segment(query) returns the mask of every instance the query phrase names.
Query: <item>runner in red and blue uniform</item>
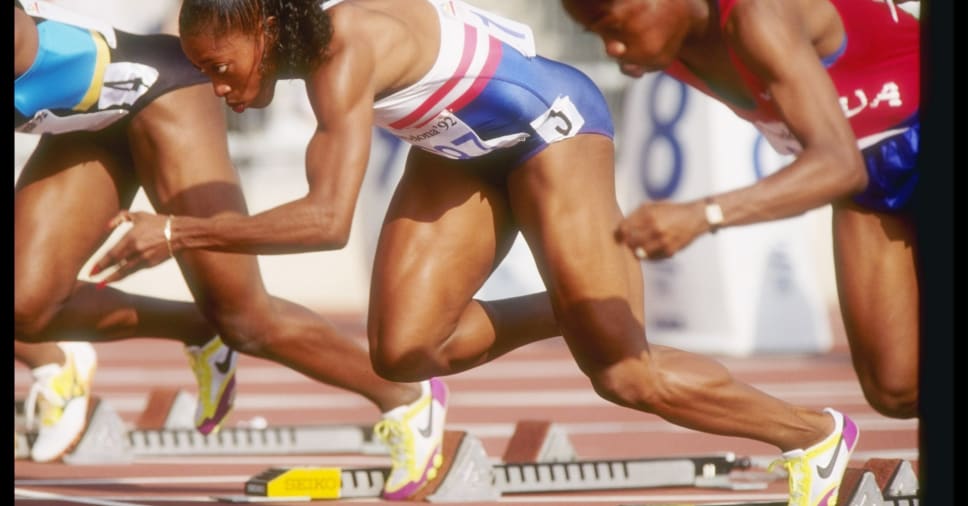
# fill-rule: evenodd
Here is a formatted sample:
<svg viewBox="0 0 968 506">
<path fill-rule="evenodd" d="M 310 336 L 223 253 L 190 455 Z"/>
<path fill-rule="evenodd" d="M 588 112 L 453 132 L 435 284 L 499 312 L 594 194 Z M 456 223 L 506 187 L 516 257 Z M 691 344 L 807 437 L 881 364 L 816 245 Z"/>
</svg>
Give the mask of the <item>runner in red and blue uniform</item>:
<svg viewBox="0 0 968 506">
<path fill-rule="evenodd" d="M 623 73 L 633 77 L 661 70 L 718 100 L 758 128 L 778 152 L 795 156 L 790 164 L 751 185 L 687 202 L 660 201 L 641 204 L 617 228 L 617 236 L 641 259 L 667 258 L 703 234 L 720 228 L 787 218 L 828 204 L 832 209 L 835 266 L 841 309 L 856 371 L 868 402 L 883 415 L 902 418 L 918 416 L 919 291 L 915 228 L 912 209 L 918 178 L 920 75 L 920 26 L 917 18 L 890 2 L 867 0 L 562 0 L 566 11 L 580 24 L 601 37 L 606 53 L 618 62 Z"/>
</svg>

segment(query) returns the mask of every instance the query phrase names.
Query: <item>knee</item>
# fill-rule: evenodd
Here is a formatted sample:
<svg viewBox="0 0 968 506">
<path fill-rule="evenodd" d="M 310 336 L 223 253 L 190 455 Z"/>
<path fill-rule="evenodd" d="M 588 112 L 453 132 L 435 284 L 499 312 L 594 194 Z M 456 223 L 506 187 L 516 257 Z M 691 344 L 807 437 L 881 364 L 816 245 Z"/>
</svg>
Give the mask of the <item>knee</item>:
<svg viewBox="0 0 968 506">
<path fill-rule="evenodd" d="M 586 371 L 596 393 L 604 399 L 621 406 L 651 413 L 659 413 L 663 412 L 662 405 L 667 403 L 669 399 L 675 397 L 662 372 L 644 367 L 638 360 L 629 359 L 596 371 Z"/>
<path fill-rule="evenodd" d="M 15 290 L 14 303 L 14 312 L 15 334 L 17 339 L 26 342 L 39 342 L 42 335 L 49 326 L 57 311 L 57 304 L 53 303 L 53 298 L 41 293 L 21 290 L 18 286 Z"/>
<path fill-rule="evenodd" d="M 436 349 L 425 341 L 409 338 L 412 334 L 395 334 L 384 332 L 380 332 L 370 337 L 370 359 L 375 372 L 381 377 L 390 381 L 403 382 L 421 381 L 436 375 L 441 374 L 444 368 L 440 363 L 440 357 Z"/>
<path fill-rule="evenodd" d="M 901 378 L 882 378 L 877 381 L 868 381 L 863 384 L 864 394 L 870 405 L 879 413 L 887 417 L 896 418 L 913 418 L 918 416 L 918 403 L 919 395 L 917 381 L 906 381 Z"/>
</svg>

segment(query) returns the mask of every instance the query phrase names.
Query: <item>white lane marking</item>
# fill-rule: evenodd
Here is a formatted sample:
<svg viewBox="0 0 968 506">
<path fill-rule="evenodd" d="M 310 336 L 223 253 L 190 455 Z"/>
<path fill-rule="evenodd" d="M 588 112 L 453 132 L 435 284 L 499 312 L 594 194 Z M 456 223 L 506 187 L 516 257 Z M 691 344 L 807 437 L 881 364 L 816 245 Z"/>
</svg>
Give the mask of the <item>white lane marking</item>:
<svg viewBox="0 0 968 506">
<path fill-rule="evenodd" d="M 188 484 L 238 482 L 242 483 L 250 479 L 253 475 L 213 475 L 209 476 L 154 476 L 111 478 L 65 478 L 43 479 L 15 479 L 14 483 L 15 487 L 26 486 L 70 486 L 146 484 L 165 484 L 169 483 Z"/>
<path fill-rule="evenodd" d="M 609 407 L 614 405 L 601 398 L 590 387 L 569 389 L 534 389 L 510 391 L 494 390 L 474 390 L 452 391 L 450 405 L 457 407 L 559 407 L 592 406 Z M 257 393 L 242 391 L 236 397 L 235 410 L 284 409 L 288 411 L 312 410 L 318 411 L 322 405 L 329 409 L 373 407 L 371 403 L 361 396 L 350 393 L 323 393 L 301 394 Z M 800 404 L 809 403 L 813 399 L 822 400 L 826 403 L 842 404 L 855 401 L 864 404 L 862 392 L 855 381 L 825 381 L 821 382 L 804 382 L 795 385 L 771 383 L 752 384 L 769 395 Z M 146 408 L 148 398 L 147 393 L 111 393 L 111 385 L 103 383 L 98 377 L 98 395 L 120 413 L 140 413 Z M 194 387 L 184 389 L 193 394 Z M 279 389 L 284 390 L 284 385 L 276 385 Z"/>
<path fill-rule="evenodd" d="M 460 373 L 460 380 L 499 379 L 518 379 L 537 378 L 552 379 L 560 377 L 585 377 L 571 358 L 544 359 L 495 361 Z M 187 364 L 183 367 L 149 368 L 112 365 L 97 372 L 99 386 L 112 384 L 162 386 L 175 386 L 195 383 Z M 773 361 L 717 358 L 733 373 L 795 370 L 801 366 L 818 367 L 817 357 L 793 357 L 789 358 L 778 358 Z M 273 385 L 289 381 L 296 383 L 309 381 L 302 375 L 282 366 L 258 366 L 246 365 L 237 372 L 239 381 L 249 384 Z M 31 380 L 30 370 L 18 366 L 15 370 L 15 383 L 29 384 Z M 843 366 L 844 370 L 850 370 L 850 364 Z"/>
<path fill-rule="evenodd" d="M 57 494 L 14 488 L 15 499 L 24 499 L 53 500 L 71 503 L 95 505 L 98 506 L 147 506 L 142 503 L 122 502 L 105 498 L 81 497 L 70 495 Z M 145 500 L 143 498 L 138 500 Z"/>
</svg>

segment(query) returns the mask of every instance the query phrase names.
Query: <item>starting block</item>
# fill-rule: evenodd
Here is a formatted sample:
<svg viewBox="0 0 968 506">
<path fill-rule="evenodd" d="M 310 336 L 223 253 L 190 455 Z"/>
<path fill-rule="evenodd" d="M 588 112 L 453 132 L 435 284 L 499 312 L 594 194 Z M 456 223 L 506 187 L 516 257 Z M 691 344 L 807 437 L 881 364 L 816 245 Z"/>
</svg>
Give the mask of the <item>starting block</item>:
<svg viewBox="0 0 968 506">
<path fill-rule="evenodd" d="M 731 453 L 690 457 L 676 457 L 612 460 L 579 460 L 566 435 L 552 423 L 544 421 L 522 421 L 517 424 L 501 462 L 492 462 L 478 439 L 465 431 L 445 431 L 443 445 L 444 462 L 436 477 L 408 499 L 412 501 L 441 502 L 493 501 L 505 494 L 633 489 L 684 486 L 712 486 L 702 481 L 720 477 L 720 484 L 732 470 L 748 468 L 749 459 L 738 459 Z M 244 495 L 215 497 L 219 500 L 233 502 L 253 502 L 306 500 L 324 495 L 330 498 L 379 498 L 390 468 L 335 469 L 331 468 L 283 468 L 275 467 L 255 476 L 246 483 Z M 298 477 L 294 485 L 286 472 L 296 472 Z M 325 482 L 326 491 L 303 487 L 314 484 L 321 488 Z M 339 481 L 333 479 L 338 469 Z"/>
<path fill-rule="evenodd" d="M 853 466 L 846 469 L 838 494 L 837 506 L 919 506 L 919 482 L 910 462 L 899 459 L 870 458 L 860 467 Z M 707 504 L 703 506 L 787 506 L 787 501 L 768 502 L 738 502 Z M 686 503 L 663 506 L 700 506 Z"/>
<path fill-rule="evenodd" d="M 223 427 L 217 432 L 206 435 L 199 433 L 194 426 L 195 396 L 180 389 L 153 389 L 150 393 L 145 407 L 133 428 L 124 422 L 115 410 L 103 399 L 92 397 L 89 409 L 87 426 L 76 447 L 62 459 L 67 464 L 98 464 L 127 463 L 138 457 L 221 455 L 335 454 L 352 453 L 379 455 L 386 454 L 388 450 L 374 438 L 371 426 L 346 424 L 262 427 Z M 15 459 L 29 458 L 30 447 L 37 435 L 25 429 L 23 419 L 23 402 L 15 401 Z"/>
<path fill-rule="evenodd" d="M 129 463 L 132 459 L 131 453 L 121 439 L 121 435 L 127 429 L 118 414 L 99 397 L 92 397 L 88 407 L 87 424 L 83 432 L 71 450 L 62 459 L 65 464 L 98 464 Z M 35 432 L 25 431 L 23 419 L 23 404 L 15 401 L 15 459 L 25 459 L 30 457 L 30 449 L 37 436 Z"/>
<path fill-rule="evenodd" d="M 841 506 L 919 506 L 919 482 L 910 462 L 899 459 L 871 458 L 861 467 L 847 467 L 839 491 L 837 504 Z"/>
</svg>

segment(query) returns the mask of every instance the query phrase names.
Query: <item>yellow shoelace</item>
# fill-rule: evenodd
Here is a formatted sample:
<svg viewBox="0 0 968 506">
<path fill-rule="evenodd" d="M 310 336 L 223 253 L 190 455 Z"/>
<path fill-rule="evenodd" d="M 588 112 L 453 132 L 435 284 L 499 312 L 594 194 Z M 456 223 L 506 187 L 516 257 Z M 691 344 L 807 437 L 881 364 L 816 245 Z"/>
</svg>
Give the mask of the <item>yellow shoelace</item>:
<svg viewBox="0 0 968 506">
<path fill-rule="evenodd" d="M 771 462 L 767 468 L 767 472 L 773 472 L 777 465 L 782 466 L 787 472 L 790 491 L 789 490 L 791 503 L 798 503 L 802 498 L 806 496 L 807 492 L 805 484 L 806 480 L 803 478 L 803 474 L 797 464 L 800 459 L 778 459 Z"/>
<path fill-rule="evenodd" d="M 374 426 L 374 434 L 389 447 L 391 456 L 392 467 L 397 468 L 402 466 L 409 474 L 413 469 L 413 452 L 408 450 L 412 445 L 412 435 L 410 431 L 406 430 L 402 422 L 392 419 L 383 419 Z"/>
<path fill-rule="evenodd" d="M 72 365 L 68 364 L 57 374 L 49 379 L 39 379 L 32 385 L 25 403 L 25 420 L 28 427 L 33 427 L 35 423 L 35 413 L 39 412 L 40 424 L 49 427 L 55 425 L 61 418 L 64 408 L 70 399 L 86 395 L 84 386 L 76 382 L 76 375 Z"/>
</svg>

